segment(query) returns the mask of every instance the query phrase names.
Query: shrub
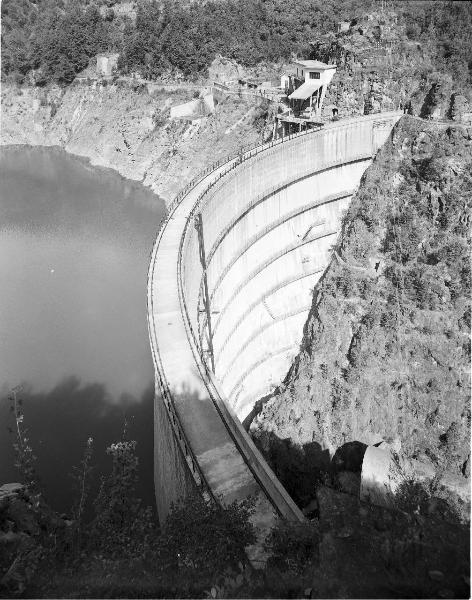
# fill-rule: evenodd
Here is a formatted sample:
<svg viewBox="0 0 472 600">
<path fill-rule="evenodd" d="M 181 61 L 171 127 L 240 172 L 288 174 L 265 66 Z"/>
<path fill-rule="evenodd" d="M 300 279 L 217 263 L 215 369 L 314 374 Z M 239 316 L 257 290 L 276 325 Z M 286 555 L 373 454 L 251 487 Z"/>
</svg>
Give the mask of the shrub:
<svg viewBox="0 0 472 600">
<path fill-rule="evenodd" d="M 72 476 L 77 497 L 72 508 L 73 520 L 72 534 L 74 538 L 76 555 L 81 550 L 82 544 L 82 538 L 84 527 L 84 515 L 90 491 L 91 479 L 91 474 L 94 468 L 91 464 L 93 455 L 93 438 L 88 438 L 85 447 L 82 459 L 79 466 L 74 466 Z"/>
<path fill-rule="evenodd" d="M 395 494 L 394 501 L 394 507 L 408 513 L 418 512 L 422 514 L 427 514 L 428 505 L 431 495 L 427 485 L 423 482 L 411 479 L 407 479 L 401 483 Z"/>
<path fill-rule="evenodd" d="M 23 401 L 18 395 L 21 388 L 16 386 L 11 392 L 9 397 L 10 403 L 10 410 L 13 414 L 16 429 L 8 428 L 10 433 L 14 435 L 15 439 L 13 443 L 13 447 L 15 454 L 15 466 L 19 472 L 23 482 L 29 491 L 38 494 L 40 486 L 38 477 L 35 466 L 37 460 L 27 435 L 28 431 L 24 424 Z"/>
<path fill-rule="evenodd" d="M 156 109 L 153 114 L 152 117 L 153 123 L 155 128 L 159 128 L 164 126 L 167 122 L 167 119 L 163 111 L 159 109 Z"/>
<path fill-rule="evenodd" d="M 90 528 L 90 542 L 92 548 L 111 558 L 127 558 L 131 559 L 144 558 L 152 552 L 151 541 L 157 537 L 157 524 L 154 520 L 151 509 L 142 508 L 141 501 L 136 495 L 138 459 L 135 453 L 136 441 L 122 441 L 111 445 L 106 451 L 112 458 L 112 472 L 108 477 L 102 478 L 99 492 L 95 503 L 96 517 Z"/>
<path fill-rule="evenodd" d="M 174 505 L 166 521 L 161 541 L 161 556 L 167 558 L 167 566 L 214 575 L 223 573 L 225 569 L 247 562 L 245 548 L 256 541 L 254 529 L 249 519 L 253 511 L 253 501 L 234 502 L 226 506 L 206 500 L 198 494 L 194 494 Z"/>
<path fill-rule="evenodd" d="M 300 574 L 317 555 L 320 538 L 318 523 L 292 523 L 280 520 L 272 530 L 267 538 L 265 542 L 265 548 L 271 555 L 267 565 L 286 570 L 290 570 Z"/>
</svg>

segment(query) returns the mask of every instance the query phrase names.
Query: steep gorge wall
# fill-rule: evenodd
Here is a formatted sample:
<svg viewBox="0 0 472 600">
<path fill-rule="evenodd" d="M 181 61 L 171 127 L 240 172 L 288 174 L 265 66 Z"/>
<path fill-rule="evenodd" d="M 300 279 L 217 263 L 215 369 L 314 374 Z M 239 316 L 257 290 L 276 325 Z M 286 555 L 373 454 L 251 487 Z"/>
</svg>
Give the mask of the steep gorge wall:
<svg viewBox="0 0 472 600">
<path fill-rule="evenodd" d="M 328 63 L 337 63 L 337 72 L 327 92 L 325 101 L 326 113 L 330 114 L 329 105 L 336 104 L 340 115 L 368 114 L 380 111 L 397 109 L 401 104 L 408 107 L 410 114 L 426 118 L 449 119 L 471 123 L 472 98 L 468 73 L 468 54 L 465 47 L 459 52 L 460 43 L 451 51 L 445 51 L 442 57 L 440 48 L 445 44 L 441 34 L 433 29 L 428 36 L 415 32 L 420 39 L 411 39 L 416 26 L 403 17 L 399 8 L 396 12 L 383 9 L 365 15 L 352 21 L 348 30 L 343 32 L 325 34 L 312 44 L 312 57 Z"/>
<path fill-rule="evenodd" d="M 315 442 L 331 455 L 346 442 L 359 441 L 368 444 L 397 439 L 408 456 L 427 460 L 440 472 L 461 477 L 470 477 L 469 441 L 470 437 L 470 266 L 468 258 L 472 179 L 472 131 L 463 127 L 439 128 L 412 118 L 404 118 L 367 172 L 344 220 L 343 232 L 330 265 L 316 288 L 309 317 L 305 327 L 301 352 L 297 355 L 283 384 L 267 399 L 251 425 L 251 432 L 269 457 L 275 445 L 286 439 L 303 451 Z"/>
<path fill-rule="evenodd" d="M 240 147 L 256 143 L 265 135 L 263 115 L 268 108 L 262 103 L 236 98 L 221 99 L 214 114 L 193 125 L 184 121 L 169 119 L 170 107 L 189 100 L 194 96 L 195 89 L 166 91 L 143 85 L 124 82 L 94 83 L 76 82 L 65 89 L 55 88 L 43 89 L 3 85 L 1 99 L 2 117 L 1 144 L 58 145 L 70 153 L 88 157 L 94 165 L 113 168 L 129 179 L 141 181 L 169 203 L 182 188 L 201 170 L 224 156 L 237 153 Z M 239 120 L 238 126 L 228 131 Z"/>
<path fill-rule="evenodd" d="M 273 521 L 274 511 L 287 518 L 303 518 L 252 443 L 240 422 L 261 393 L 261 385 L 271 388 L 275 379 L 282 376 L 298 346 L 300 331 L 283 309 L 300 296 L 302 303 L 295 312 L 307 312 L 309 295 L 304 283 L 305 275 L 317 276 L 327 262 L 328 246 L 324 240 L 334 235 L 340 224 L 341 212 L 376 150 L 382 145 L 400 115 L 394 113 L 335 123 L 317 132 L 309 132 L 256 148 L 210 172 L 175 203 L 158 237 L 152 254 L 148 283 L 148 309 L 150 337 L 160 395 L 156 397 L 156 419 L 166 418 L 172 422 L 172 433 L 180 446 L 169 444 L 167 450 L 173 455 L 158 454 L 156 468 L 156 491 L 166 488 L 167 497 L 176 499 L 186 493 L 186 484 L 174 477 L 164 482 L 166 464 L 180 452 L 199 486 L 227 502 L 245 499 L 250 492 L 258 498 L 254 519 L 266 528 Z M 209 331 L 202 314 L 220 314 L 220 327 L 237 312 L 237 322 L 231 321 L 227 344 L 234 358 L 243 357 L 245 361 L 233 365 L 216 362 L 216 377 L 211 373 L 207 342 Z M 272 294 L 278 299 L 271 309 L 282 311 L 279 319 L 273 319 L 274 312 L 265 310 L 272 320 L 255 330 L 257 340 L 250 349 L 244 337 L 261 320 L 248 309 L 240 316 L 239 309 L 267 307 Z M 239 405 L 225 378 L 235 376 L 242 380 L 249 371 L 256 371 L 259 383 Z M 158 421 L 155 428 L 157 437 L 163 433 Z M 277 355 L 284 355 L 283 362 L 270 360 Z M 248 265 L 257 273 L 248 278 Z M 208 295 L 211 305 L 203 306 Z M 271 337 L 272 325 L 277 333 Z"/>
</svg>

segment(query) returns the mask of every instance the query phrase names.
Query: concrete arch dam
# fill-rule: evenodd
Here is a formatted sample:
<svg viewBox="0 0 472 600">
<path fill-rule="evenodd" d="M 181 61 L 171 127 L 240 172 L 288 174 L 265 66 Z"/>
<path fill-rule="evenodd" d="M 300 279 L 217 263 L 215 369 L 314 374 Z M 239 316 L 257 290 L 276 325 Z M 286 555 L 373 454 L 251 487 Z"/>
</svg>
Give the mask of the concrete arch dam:
<svg viewBox="0 0 472 600">
<path fill-rule="evenodd" d="M 400 114 L 383 113 L 332 123 L 317 131 L 304 133 L 256 148 L 206 173 L 173 203 L 153 248 L 148 283 L 148 310 L 149 330 L 156 377 L 155 428 L 155 484 L 159 516 L 164 519 L 172 502 L 196 489 L 227 503 L 252 495 L 256 496 L 255 524 L 263 530 L 270 527 L 276 514 L 292 520 L 303 520 L 302 515 L 253 444 L 241 424 L 258 399 L 271 391 L 282 380 L 298 350 L 312 298 L 312 291 L 330 259 L 342 215 L 377 149 L 385 142 Z"/>
</svg>

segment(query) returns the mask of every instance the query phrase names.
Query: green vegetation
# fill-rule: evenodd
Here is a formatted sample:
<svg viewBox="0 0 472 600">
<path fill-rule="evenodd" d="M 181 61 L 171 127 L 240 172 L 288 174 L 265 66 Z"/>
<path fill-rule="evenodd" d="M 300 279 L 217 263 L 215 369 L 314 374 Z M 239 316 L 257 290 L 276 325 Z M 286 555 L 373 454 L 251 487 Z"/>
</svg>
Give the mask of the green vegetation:
<svg viewBox="0 0 472 600">
<path fill-rule="evenodd" d="M 164 73 L 177 72 L 189 78 L 204 74 L 217 54 L 233 59 L 245 66 L 253 66 L 262 62 L 289 60 L 293 54 L 308 55 L 311 42 L 318 40 L 323 34 L 336 29 L 336 22 L 343 19 L 352 19 L 372 7 L 361 0 L 324 1 L 304 0 L 295 4 L 280 0 L 224 0 L 183 4 L 179 2 L 148 0 L 138 0 L 135 19 L 117 12 L 118 2 L 95 0 L 3 0 L 2 5 L 2 76 L 20 82 L 28 81 L 41 85 L 51 82 L 68 84 L 98 52 L 115 51 L 120 53 L 120 68 L 123 73 L 137 72 L 147 78 L 157 78 Z M 407 34 L 413 39 L 425 40 L 436 47 L 436 61 L 451 71 L 470 77 L 471 64 L 468 37 L 472 20 L 472 9 L 469 3 L 449 2 L 393 2 L 392 7 L 399 11 L 404 22 L 408 23 Z"/>
<path fill-rule="evenodd" d="M 220 2 L 193 3 L 189 6 L 168 3 L 161 6 L 154 2 L 139 5 L 135 28 L 129 28 L 124 32 L 123 43 L 122 67 L 126 70 L 138 70 L 148 77 L 158 77 L 165 69 L 177 69 L 188 77 L 204 72 L 218 53 L 245 65 L 253 66 L 263 61 L 276 61 L 280 59 L 289 59 L 292 53 L 307 52 L 312 37 L 333 28 L 338 17 L 345 15 L 354 2 L 330 2 L 320 3 L 315 0 L 304 0 L 295 5 L 279 0 L 227 0 Z"/>
<path fill-rule="evenodd" d="M 334 28 L 336 19 L 347 16 L 360 2 L 345 0 L 340 4 L 333 1 L 320 3 L 316 0 L 306 0 L 293 6 L 281 0 L 231 0 L 183 5 L 179 3 L 141 0 L 138 4 L 135 22 L 127 16 L 117 17 L 112 8 L 99 12 L 98 2 L 63 0 L 5 0 L 2 4 L 2 73 L 21 82 L 29 74 L 34 72 L 34 81 L 41 85 L 50 81 L 69 83 L 97 52 L 112 50 L 121 52 L 120 66 L 124 72 L 136 71 L 149 78 L 157 77 L 165 71 L 176 69 L 188 77 L 204 73 L 218 52 L 247 65 L 290 57 L 292 52 L 308 51 L 308 43 L 315 34 Z"/>
<path fill-rule="evenodd" d="M 424 44 L 433 55 L 437 71 L 447 71 L 454 74 L 455 80 L 466 82 L 470 85 L 472 81 L 472 56 L 470 50 L 470 33 L 472 29 L 472 5 L 468 2 L 443 2 L 407 1 L 399 4 L 398 8 L 406 23 L 406 33 L 409 38 Z"/>
<path fill-rule="evenodd" d="M 6 499 L 0 491 L 0 543 L 7 545 L 0 561 L 0 592 L 27 594 L 37 597 L 60 597 L 77 592 L 86 597 L 114 596 L 135 597 L 188 597 L 201 596 L 214 579 L 229 569 L 242 568 L 247 562 L 245 548 L 255 542 L 255 534 L 249 519 L 252 512 L 252 501 L 236 502 L 224 507 L 199 495 L 190 496 L 173 507 L 165 523 L 160 528 L 152 508 L 144 508 L 136 492 L 138 477 L 138 461 L 135 441 L 128 440 L 125 427 L 121 441 L 110 445 L 107 452 L 111 459 L 111 472 L 103 477 L 95 500 L 90 493 L 94 470 L 93 441 L 90 437 L 86 443 L 82 460 L 72 473 L 75 498 L 69 518 L 55 514 L 46 502 L 35 468 L 37 460 L 28 440 L 21 400 L 15 390 L 11 397 L 14 443 L 16 462 L 23 484 Z M 91 503 L 94 509 L 89 519 L 87 508 Z"/>
<path fill-rule="evenodd" d="M 195 494 L 175 505 L 160 529 L 150 508 L 144 508 L 136 494 L 137 473 L 136 442 L 127 440 L 125 425 L 121 441 L 111 445 L 106 452 L 111 459 L 111 472 L 103 477 L 91 517 L 86 517 L 86 506 L 92 502 L 91 483 L 94 476 L 94 443 L 90 437 L 86 442 L 82 460 L 73 473 L 75 500 L 69 518 L 54 513 L 45 501 L 36 472 L 36 457 L 28 441 L 21 401 L 16 392 L 12 394 L 13 434 L 18 468 L 24 485 L 0 486 L 0 597 L 78 598 L 248 598 L 401 597 L 437 597 L 438 590 L 452 589 L 456 597 L 467 597 L 467 583 L 463 576 L 468 573 L 467 528 L 459 524 L 452 513 L 440 514 L 431 508 L 432 497 L 428 486 L 406 481 L 397 495 L 394 511 L 360 503 L 356 496 L 339 492 L 327 483 L 317 487 L 318 517 L 302 525 L 278 521 L 263 544 L 269 560 L 263 568 L 255 570 L 249 563 L 244 550 L 256 540 L 250 517 L 254 508 L 251 500 L 222 507 Z"/>
<path fill-rule="evenodd" d="M 109 37 L 107 26 L 96 5 L 72 2 L 65 3 L 60 0 L 44 0 L 35 4 L 29 0 L 8 0 L 2 3 L 2 74 L 20 83 L 28 79 L 40 86 L 53 81 L 62 84 L 70 83 L 78 72 L 87 66 L 89 59 L 97 53 L 107 49 Z"/>
<path fill-rule="evenodd" d="M 290 523 L 280 520 L 270 533 L 266 541 L 266 548 L 270 556 L 269 562 L 269 566 L 285 571 L 289 570 L 300 575 L 304 572 L 309 565 L 313 563 L 316 557 L 320 540 L 320 536 L 319 527 L 317 522 L 302 523 Z"/>
</svg>

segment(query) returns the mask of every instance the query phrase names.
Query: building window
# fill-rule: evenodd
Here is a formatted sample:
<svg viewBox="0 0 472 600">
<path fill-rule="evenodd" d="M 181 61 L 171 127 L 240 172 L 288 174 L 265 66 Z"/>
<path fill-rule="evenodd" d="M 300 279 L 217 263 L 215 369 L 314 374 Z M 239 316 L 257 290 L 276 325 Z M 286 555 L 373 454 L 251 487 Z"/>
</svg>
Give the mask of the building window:
<svg viewBox="0 0 472 600">
<path fill-rule="evenodd" d="M 320 79 L 320 73 L 318 72 L 310 72 L 310 78 L 313 79 Z"/>
<path fill-rule="evenodd" d="M 302 69 L 301 74 L 303 76 L 304 76 L 304 72 Z"/>
</svg>

